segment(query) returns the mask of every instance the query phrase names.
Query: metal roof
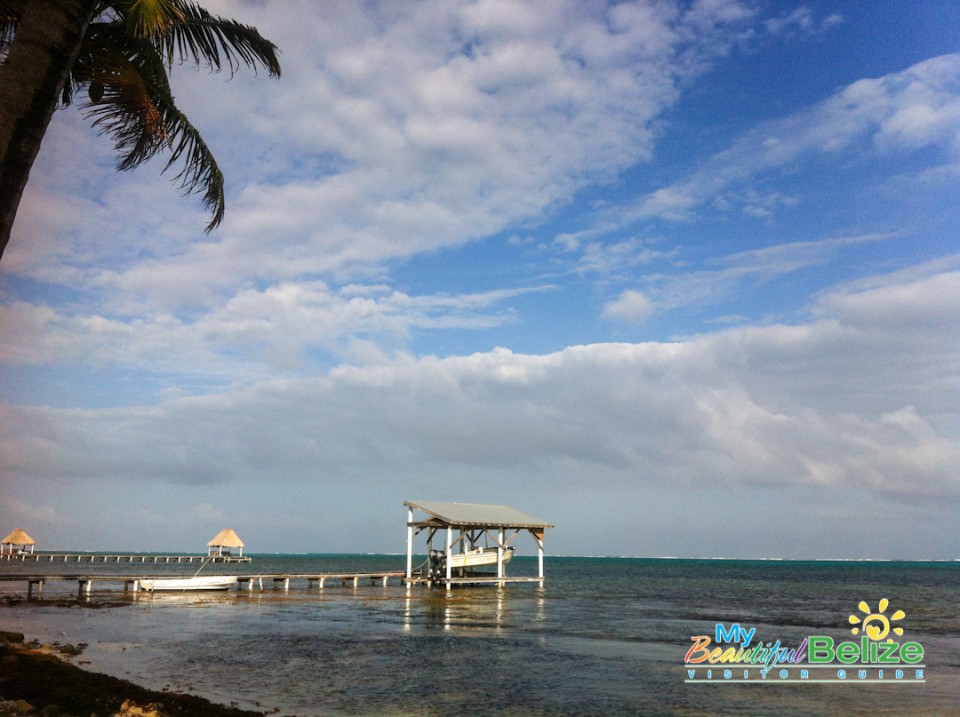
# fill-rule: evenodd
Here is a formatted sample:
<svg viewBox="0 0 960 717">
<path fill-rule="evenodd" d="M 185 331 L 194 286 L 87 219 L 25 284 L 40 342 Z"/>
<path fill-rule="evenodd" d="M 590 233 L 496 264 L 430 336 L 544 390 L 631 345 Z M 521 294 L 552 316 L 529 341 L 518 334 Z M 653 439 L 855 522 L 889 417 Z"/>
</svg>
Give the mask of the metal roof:
<svg viewBox="0 0 960 717">
<path fill-rule="evenodd" d="M 507 506 L 471 503 L 405 500 L 404 505 L 423 512 L 445 524 L 456 526 L 522 528 L 554 528 L 553 524 Z"/>
</svg>

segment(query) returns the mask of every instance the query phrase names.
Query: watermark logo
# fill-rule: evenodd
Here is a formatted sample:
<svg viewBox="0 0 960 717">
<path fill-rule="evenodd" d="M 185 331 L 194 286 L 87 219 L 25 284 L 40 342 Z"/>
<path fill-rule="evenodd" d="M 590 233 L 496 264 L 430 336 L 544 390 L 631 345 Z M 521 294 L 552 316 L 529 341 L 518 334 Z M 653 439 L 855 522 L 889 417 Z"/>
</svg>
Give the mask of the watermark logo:
<svg viewBox="0 0 960 717">
<path fill-rule="evenodd" d="M 861 612 L 865 614 L 866 618 L 862 619 L 856 614 L 849 615 L 849 623 L 855 625 L 851 630 L 852 634 L 856 635 L 862 630 L 871 639 L 877 641 L 882 640 L 891 631 L 891 622 L 902 620 L 905 616 L 904 610 L 898 610 L 888 619 L 884 613 L 889 605 L 889 601 L 885 598 L 879 602 L 877 613 L 873 613 L 865 601 L 861 601 L 858 606 Z M 903 628 L 896 626 L 892 630 L 898 637 L 903 635 Z M 887 639 L 892 642 L 892 637 Z"/>
<path fill-rule="evenodd" d="M 917 684 L 925 683 L 924 647 L 917 641 L 896 641 L 893 636 L 902 637 L 905 629 L 897 624 L 907 616 L 900 608 L 888 616 L 889 599 L 882 598 L 874 612 L 865 600 L 857 605 L 861 614 L 854 613 L 849 616 L 850 631 L 858 640 L 839 641 L 830 635 L 808 635 L 792 646 L 779 640 L 763 640 L 756 628 L 739 624 L 716 623 L 712 635 L 694 635 L 684 658 L 685 682 L 723 684 L 751 682 L 770 684 L 777 683 L 810 683 L 839 682 Z"/>
</svg>

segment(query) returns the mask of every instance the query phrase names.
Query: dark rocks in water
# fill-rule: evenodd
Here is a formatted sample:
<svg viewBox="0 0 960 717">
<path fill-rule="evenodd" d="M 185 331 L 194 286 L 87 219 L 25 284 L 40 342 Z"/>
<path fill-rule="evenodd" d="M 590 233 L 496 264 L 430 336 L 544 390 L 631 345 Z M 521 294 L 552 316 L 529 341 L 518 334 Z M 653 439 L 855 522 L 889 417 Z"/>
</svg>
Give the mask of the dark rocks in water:
<svg viewBox="0 0 960 717">
<path fill-rule="evenodd" d="M 58 715 L 114 715 L 122 711 L 126 702 L 126 715 L 177 717 L 260 717 L 262 713 L 251 712 L 210 702 L 197 696 L 149 690 L 122 679 L 84 670 L 60 658 L 24 644 L 20 641 L 0 641 L 0 701 L 6 709 L 10 701 L 28 703 L 34 708 L 29 714 L 38 717 Z M 25 713 L 0 711 L 0 717 Z"/>
</svg>

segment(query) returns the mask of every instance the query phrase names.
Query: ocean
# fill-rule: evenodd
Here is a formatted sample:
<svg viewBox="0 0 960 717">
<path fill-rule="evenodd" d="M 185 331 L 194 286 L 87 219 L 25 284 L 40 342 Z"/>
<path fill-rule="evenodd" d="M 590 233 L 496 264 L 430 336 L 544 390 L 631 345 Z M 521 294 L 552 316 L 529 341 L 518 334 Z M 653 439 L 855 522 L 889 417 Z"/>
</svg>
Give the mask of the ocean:
<svg viewBox="0 0 960 717">
<path fill-rule="evenodd" d="M 47 643 L 88 644 L 76 663 L 153 688 L 194 693 L 222 703 L 282 715 L 515 715 L 519 716 L 662 715 L 669 717 L 708 715 L 960 715 L 960 562 L 825 562 L 546 557 L 546 583 L 453 589 L 418 587 L 328 584 L 321 590 L 294 583 L 289 590 L 192 594 L 124 595 L 115 582 L 108 593 L 94 588 L 90 610 L 56 598 L 76 595 L 76 583 L 47 583 L 43 602 L 7 599 L 0 607 L 0 629 L 16 630 Z M 254 555 L 252 564 L 207 566 L 203 573 L 325 573 L 403 570 L 404 555 Z M 0 562 L 0 572 L 193 574 L 198 565 L 61 564 Z M 853 651 L 889 639 L 904 644 L 904 660 L 896 664 L 862 653 L 847 664 L 826 657 L 824 644 Z M 757 660 L 775 653 L 788 659 L 764 674 L 754 662 L 709 663 L 709 650 L 745 646 Z M 511 575 L 536 574 L 536 559 L 516 556 L 509 566 Z M 813 637 L 819 640 L 821 664 L 812 667 L 798 658 L 809 656 Z M 867 625 L 890 630 L 885 640 L 866 638 Z M 26 595 L 24 584 L 2 583 L 1 593 Z"/>
</svg>

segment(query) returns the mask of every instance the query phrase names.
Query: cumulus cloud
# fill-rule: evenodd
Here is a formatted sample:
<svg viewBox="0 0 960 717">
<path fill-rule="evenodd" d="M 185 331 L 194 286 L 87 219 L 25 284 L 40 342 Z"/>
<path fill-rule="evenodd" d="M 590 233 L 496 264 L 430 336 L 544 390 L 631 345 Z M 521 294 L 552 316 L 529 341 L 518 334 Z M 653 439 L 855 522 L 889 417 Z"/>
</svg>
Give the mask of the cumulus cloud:
<svg viewBox="0 0 960 717">
<path fill-rule="evenodd" d="M 68 480 L 164 483 L 242 491 L 244 485 L 269 481 L 281 493 L 306 485 L 331 494 L 356 480 L 367 481 L 385 495 L 401 495 L 426 482 L 462 495 L 478 480 L 496 491 L 513 486 L 522 496 L 550 475 L 551 494 L 537 497 L 545 512 L 571 517 L 561 497 L 579 492 L 590 475 L 612 492 L 655 490 L 668 505 L 691 489 L 764 490 L 784 501 L 756 520 L 778 530 L 791 509 L 787 496 L 794 490 L 852 492 L 861 500 L 903 505 L 955 502 L 959 488 L 955 469 L 960 453 L 956 432 L 955 348 L 951 331 L 960 316 L 960 273 L 950 272 L 874 287 L 839 291 L 821 297 L 812 320 L 804 324 L 732 329 L 676 343 L 584 345 L 545 355 L 522 355 L 504 349 L 468 356 L 398 360 L 369 367 L 340 367 L 318 378 L 265 381 L 242 391 L 172 400 L 156 407 L 96 410 L 3 406 L 2 471 L 29 483 Z"/>
</svg>

